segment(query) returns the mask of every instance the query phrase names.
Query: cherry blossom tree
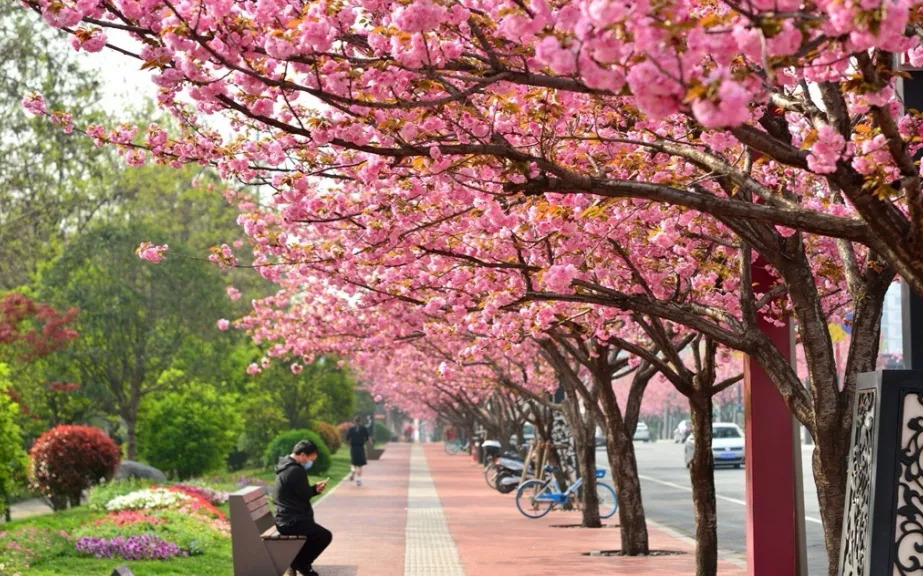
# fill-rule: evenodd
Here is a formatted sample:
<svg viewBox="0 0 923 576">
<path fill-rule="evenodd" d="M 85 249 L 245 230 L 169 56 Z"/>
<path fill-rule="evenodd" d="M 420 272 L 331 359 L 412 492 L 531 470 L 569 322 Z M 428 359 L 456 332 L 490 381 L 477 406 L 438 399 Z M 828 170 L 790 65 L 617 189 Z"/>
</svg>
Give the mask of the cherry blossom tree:
<svg viewBox="0 0 923 576">
<path fill-rule="evenodd" d="M 894 58 L 921 63 L 917 6 L 909 2 L 800 4 L 707 2 L 486 2 L 446 4 L 422 0 L 405 5 L 373 1 L 302 4 L 280 0 L 238 4 L 221 0 L 81 2 L 27 0 L 52 25 L 73 33 L 75 46 L 92 52 L 108 46 L 142 62 L 161 88 L 160 105 L 178 118 L 183 131 L 171 136 L 160 128 L 72 126 L 67 111 L 47 110 L 40 95 L 26 95 L 26 109 L 123 151 L 128 162 L 211 163 L 225 176 L 275 188 L 278 213 L 246 209 L 241 221 L 258 243 L 266 277 L 281 280 L 280 258 L 304 275 L 336 267 L 342 289 L 359 284 L 455 319 L 505 332 L 492 318 L 503 307 L 514 307 L 538 334 L 568 308 L 533 305 L 536 299 L 641 314 L 681 324 L 722 344 L 746 352 L 769 372 L 790 408 L 819 441 L 813 460 L 832 571 L 837 566 L 854 376 L 875 366 L 881 297 L 896 272 L 923 294 L 923 201 L 913 155 L 919 145 L 920 121 L 894 104 Z M 795 317 L 809 367 L 810 390 L 759 330 L 760 318 Z M 843 386 L 839 385 L 827 323 L 851 307 L 854 333 Z M 464 294 L 469 282 L 499 283 L 486 300 Z M 213 113 L 227 114 L 235 134 L 223 135 L 208 122 Z M 230 247 L 213 254 L 218 262 L 233 262 Z M 159 259 L 167 248 L 148 246 L 142 253 Z M 425 299 L 410 295 L 419 285 L 432 289 Z M 650 202 L 674 206 L 660 212 Z M 345 241 L 347 230 L 362 242 Z M 396 265 L 419 260 L 423 267 Z"/>
</svg>

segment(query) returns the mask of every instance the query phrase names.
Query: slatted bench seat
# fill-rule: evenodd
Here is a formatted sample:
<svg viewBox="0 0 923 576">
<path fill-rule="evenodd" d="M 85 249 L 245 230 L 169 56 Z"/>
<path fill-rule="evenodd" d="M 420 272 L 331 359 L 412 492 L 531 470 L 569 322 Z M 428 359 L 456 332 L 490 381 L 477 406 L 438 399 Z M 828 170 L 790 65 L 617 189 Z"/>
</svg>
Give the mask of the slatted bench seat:
<svg viewBox="0 0 923 576">
<path fill-rule="evenodd" d="M 229 498 L 234 576 L 279 576 L 286 571 L 306 540 L 304 536 L 288 536 L 279 534 L 274 522 L 268 499 L 261 488 L 250 486 L 231 494 Z"/>
</svg>

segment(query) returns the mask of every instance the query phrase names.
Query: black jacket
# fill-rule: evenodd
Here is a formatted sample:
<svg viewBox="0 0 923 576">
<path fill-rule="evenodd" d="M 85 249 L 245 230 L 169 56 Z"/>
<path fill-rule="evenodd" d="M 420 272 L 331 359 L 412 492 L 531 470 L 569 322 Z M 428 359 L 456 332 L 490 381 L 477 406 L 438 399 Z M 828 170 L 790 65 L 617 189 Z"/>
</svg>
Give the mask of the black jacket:
<svg viewBox="0 0 923 576">
<path fill-rule="evenodd" d="M 360 425 L 354 425 L 348 430 L 347 439 L 350 443 L 351 446 L 356 446 L 361 447 L 369 441 L 369 434 L 366 428 Z"/>
<path fill-rule="evenodd" d="M 315 486 L 309 485 L 307 474 L 303 466 L 289 456 L 281 457 L 275 469 L 276 477 L 273 491 L 276 510 L 275 517 L 277 526 L 293 525 L 299 522 L 307 522 L 314 523 L 314 514 L 310 499 L 318 494 Z"/>
</svg>

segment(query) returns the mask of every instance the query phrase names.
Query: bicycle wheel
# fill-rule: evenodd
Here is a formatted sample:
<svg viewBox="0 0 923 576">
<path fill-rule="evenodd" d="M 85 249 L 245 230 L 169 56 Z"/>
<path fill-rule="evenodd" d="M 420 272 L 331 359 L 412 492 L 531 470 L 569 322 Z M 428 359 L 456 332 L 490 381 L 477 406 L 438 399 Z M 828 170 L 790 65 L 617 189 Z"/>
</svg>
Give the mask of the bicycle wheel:
<svg viewBox="0 0 923 576">
<path fill-rule="evenodd" d="M 534 519 L 540 518 L 546 515 L 554 507 L 554 502 L 550 500 L 537 500 L 536 498 L 540 496 L 544 498 L 550 496 L 550 485 L 538 480 L 530 480 L 523 483 L 517 491 L 516 498 L 516 505 L 520 512 L 526 517 Z"/>
<path fill-rule="evenodd" d="M 496 482 L 499 471 L 494 462 L 492 460 L 485 469 L 485 479 L 489 487 L 496 489 Z"/>
<path fill-rule="evenodd" d="M 596 487 L 597 496 L 599 504 L 599 513 L 601 519 L 607 519 L 615 515 L 618 508 L 618 502 L 617 497 L 613 488 L 607 484 L 597 482 Z"/>
<path fill-rule="evenodd" d="M 454 456 L 459 450 L 459 445 L 454 442 L 448 442 L 444 444 L 444 449 L 447 454 Z"/>
</svg>

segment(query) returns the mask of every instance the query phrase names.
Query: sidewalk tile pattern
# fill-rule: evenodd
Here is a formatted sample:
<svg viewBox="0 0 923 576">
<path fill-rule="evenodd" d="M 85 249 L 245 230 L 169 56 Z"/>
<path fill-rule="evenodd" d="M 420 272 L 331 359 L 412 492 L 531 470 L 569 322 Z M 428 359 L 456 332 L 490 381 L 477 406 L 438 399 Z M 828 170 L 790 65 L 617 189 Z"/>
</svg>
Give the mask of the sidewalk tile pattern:
<svg viewBox="0 0 923 576">
<path fill-rule="evenodd" d="M 422 448 L 416 444 L 412 447 L 410 462 L 410 476 L 407 500 L 407 513 L 405 563 L 405 576 L 465 576 L 455 544 L 449 531 L 448 525 Z"/>
</svg>

